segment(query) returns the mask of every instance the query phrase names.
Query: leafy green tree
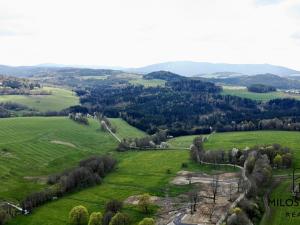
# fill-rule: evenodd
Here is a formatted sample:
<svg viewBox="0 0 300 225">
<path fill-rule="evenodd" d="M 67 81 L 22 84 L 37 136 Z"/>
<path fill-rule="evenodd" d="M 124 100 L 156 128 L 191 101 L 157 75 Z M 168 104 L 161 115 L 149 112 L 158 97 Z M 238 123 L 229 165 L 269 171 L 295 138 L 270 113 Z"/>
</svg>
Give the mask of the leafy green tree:
<svg viewBox="0 0 300 225">
<path fill-rule="evenodd" d="M 109 225 L 130 225 L 130 219 L 128 215 L 124 213 L 120 213 L 120 212 L 118 213 L 114 216 L 113 217 L 110 222 Z"/>
<path fill-rule="evenodd" d="M 103 217 L 101 212 L 93 212 L 90 216 L 88 225 L 102 225 Z"/>
<path fill-rule="evenodd" d="M 86 225 L 88 224 L 89 216 L 88 209 L 87 211 L 86 207 L 80 205 L 75 207 L 70 211 L 69 216 L 69 220 L 71 225 Z"/>
<path fill-rule="evenodd" d="M 140 221 L 138 225 L 155 225 L 155 221 L 151 218 L 144 218 L 141 222 Z"/>
<path fill-rule="evenodd" d="M 147 214 L 149 211 L 150 205 L 151 207 L 150 195 L 146 193 L 146 194 L 141 195 L 139 199 L 138 205 L 142 212 Z"/>
<path fill-rule="evenodd" d="M 277 168 L 279 168 L 282 164 L 282 156 L 278 154 L 274 157 L 274 160 L 273 161 Z"/>
</svg>

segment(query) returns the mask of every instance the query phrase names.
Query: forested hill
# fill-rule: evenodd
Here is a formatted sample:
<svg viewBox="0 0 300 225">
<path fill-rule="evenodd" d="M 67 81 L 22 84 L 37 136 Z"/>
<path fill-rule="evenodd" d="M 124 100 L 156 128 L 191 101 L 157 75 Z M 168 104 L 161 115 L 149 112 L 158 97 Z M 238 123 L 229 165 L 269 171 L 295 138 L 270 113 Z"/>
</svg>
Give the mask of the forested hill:
<svg viewBox="0 0 300 225">
<path fill-rule="evenodd" d="M 140 86 L 135 86 L 127 85 L 123 87 L 107 86 L 90 87 L 83 90 L 77 90 L 83 108 L 91 113 L 96 112 L 101 112 L 107 116 L 112 117 L 121 117 L 134 126 L 139 128 L 149 133 L 154 133 L 161 129 L 167 129 L 169 134 L 176 136 L 188 134 L 203 133 L 209 133 L 213 130 L 225 131 L 240 130 L 265 129 L 300 129 L 300 124 L 298 118 L 300 115 L 300 102 L 295 100 L 288 99 L 276 100 L 265 103 L 258 103 L 249 99 L 245 99 L 234 96 L 226 96 L 220 95 L 221 88 L 211 83 L 195 80 L 187 79 L 183 81 L 173 81 L 167 82 L 165 87 L 153 87 L 147 88 Z M 273 119 L 277 117 L 281 119 L 274 120 L 264 120 L 267 119 Z"/>
</svg>

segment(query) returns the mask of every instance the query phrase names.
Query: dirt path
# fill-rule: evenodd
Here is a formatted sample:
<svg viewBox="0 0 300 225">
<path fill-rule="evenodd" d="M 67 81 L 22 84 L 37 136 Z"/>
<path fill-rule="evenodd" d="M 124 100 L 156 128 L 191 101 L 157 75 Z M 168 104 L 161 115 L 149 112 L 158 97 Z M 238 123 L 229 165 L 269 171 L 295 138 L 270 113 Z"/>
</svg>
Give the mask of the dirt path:
<svg viewBox="0 0 300 225">
<path fill-rule="evenodd" d="M 121 139 L 114 133 L 112 131 L 107 125 L 105 121 L 103 119 L 101 122 L 112 136 L 120 143 L 121 143 Z"/>
</svg>

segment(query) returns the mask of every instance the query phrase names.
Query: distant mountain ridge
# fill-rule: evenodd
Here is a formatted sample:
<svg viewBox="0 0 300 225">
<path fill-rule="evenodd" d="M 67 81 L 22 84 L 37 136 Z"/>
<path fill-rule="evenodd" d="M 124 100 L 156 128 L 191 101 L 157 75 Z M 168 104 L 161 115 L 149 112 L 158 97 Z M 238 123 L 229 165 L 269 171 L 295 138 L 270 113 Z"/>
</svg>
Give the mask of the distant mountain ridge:
<svg viewBox="0 0 300 225">
<path fill-rule="evenodd" d="M 300 75 L 300 71 L 295 70 L 285 67 L 267 64 L 236 64 L 214 63 L 203 62 L 181 61 L 176 61 L 174 62 L 167 62 L 149 65 L 144 67 L 135 68 L 113 67 L 108 66 L 68 65 L 48 63 L 44 64 L 40 64 L 36 66 L 20 66 L 16 67 L 3 65 L 0 65 L 0 74 L 25 77 L 30 76 L 38 74 L 48 74 L 56 71 L 63 68 L 86 69 L 90 69 L 99 70 L 103 69 L 110 70 L 115 70 L 134 73 L 145 74 L 158 71 L 167 71 L 184 76 L 204 76 L 207 74 L 212 74 L 217 73 L 222 74 L 226 77 L 226 74 L 235 76 L 239 74 L 244 75 L 269 74 L 273 74 L 281 76 L 291 76 Z"/>
<path fill-rule="evenodd" d="M 156 71 L 160 71 L 162 70 L 186 76 L 193 76 L 201 74 L 209 74 L 221 72 L 238 73 L 247 75 L 264 74 L 268 73 L 277 75 L 282 76 L 290 76 L 296 74 L 300 74 L 300 71 L 298 71 L 285 67 L 267 64 L 236 64 L 214 63 L 201 62 L 183 61 L 178 61 L 174 62 L 169 62 L 154 64 L 143 67 L 137 68 L 127 69 L 127 71 L 139 73 L 148 73 Z"/>
<path fill-rule="evenodd" d="M 206 81 L 214 82 L 212 83 L 214 83 L 226 85 L 243 86 L 248 86 L 256 84 L 261 84 L 265 85 L 272 86 L 279 89 L 300 89 L 300 81 L 278 76 L 273 74 L 256 74 L 258 75 L 248 76 L 231 77 L 227 78 L 199 78 Z"/>
</svg>

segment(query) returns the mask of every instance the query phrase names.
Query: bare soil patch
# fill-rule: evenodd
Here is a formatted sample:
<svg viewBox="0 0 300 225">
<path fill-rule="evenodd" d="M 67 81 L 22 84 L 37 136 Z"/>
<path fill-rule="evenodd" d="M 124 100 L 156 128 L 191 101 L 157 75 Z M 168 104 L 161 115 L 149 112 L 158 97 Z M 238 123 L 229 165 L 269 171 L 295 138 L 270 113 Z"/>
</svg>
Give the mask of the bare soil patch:
<svg viewBox="0 0 300 225">
<path fill-rule="evenodd" d="M 131 196 L 127 198 L 124 202 L 125 204 L 129 204 L 136 205 L 139 203 L 139 199 L 141 195 L 133 195 L 135 196 Z M 150 199 L 150 201 L 152 204 L 159 205 L 161 204 L 161 199 L 159 197 L 155 196 L 151 196 Z"/>
<path fill-rule="evenodd" d="M 191 207 L 194 203 L 189 194 L 187 193 L 174 198 L 163 198 L 164 203 L 161 206 L 157 222 L 158 225 L 162 225 L 169 224 L 167 225 L 182 224 L 200 224 L 209 225 L 216 224 L 223 214 L 228 211 L 232 203 L 240 194 L 238 191 L 238 182 L 239 180 L 238 173 L 221 173 L 217 174 L 218 178 L 216 201 L 213 201 L 214 183 L 214 176 L 210 174 L 195 172 L 183 171 L 179 171 L 176 177 L 171 182 L 172 184 L 181 185 L 193 184 L 190 189 L 197 193 L 196 211 L 191 211 Z"/>
</svg>

